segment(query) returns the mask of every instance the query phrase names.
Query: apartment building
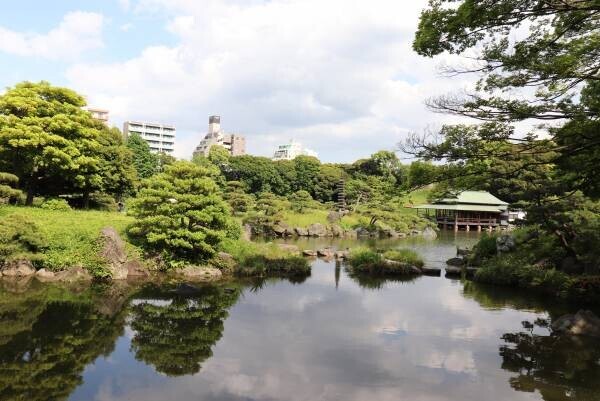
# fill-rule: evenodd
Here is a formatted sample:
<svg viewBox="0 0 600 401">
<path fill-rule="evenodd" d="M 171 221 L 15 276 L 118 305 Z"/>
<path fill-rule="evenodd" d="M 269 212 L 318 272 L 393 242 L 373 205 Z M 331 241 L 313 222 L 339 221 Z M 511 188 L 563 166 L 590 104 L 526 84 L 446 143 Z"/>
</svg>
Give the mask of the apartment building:
<svg viewBox="0 0 600 401">
<path fill-rule="evenodd" d="M 302 155 L 309 156 L 318 157 L 318 153 L 305 147 L 300 143 L 293 140 L 290 143 L 278 146 L 276 150 L 272 159 L 276 161 L 279 160 L 292 160 L 298 156 Z"/>
<path fill-rule="evenodd" d="M 155 153 L 163 153 L 172 154 L 174 151 L 174 147 L 176 132 L 175 126 L 136 121 L 125 121 L 123 128 L 123 133 L 126 139 L 131 134 L 137 134 L 149 144 L 151 150 Z"/>
<path fill-rule="evenodd" d="M 217 145 L 222 146 L 229 151 L 232 156 L 244 155 L 246 152 L 246 144 L 245 137 L 241 135 L 223 132 L 220 123 L 220 116 L 209 116 L 209 122 L 208 131 L 194 152 L 194 155 L 202 155 L 207 156 L 212 146 Z"/>
<path fill-rule="evenodd" d="M 91 113 L 91 114 L 93 118 L 102 122 L 107 125 L 108 125 L 109 117 L 109 111 L 104 109 L 95 108 L 89 107 L 87 107 L 86 110 Z"/>
</svg>

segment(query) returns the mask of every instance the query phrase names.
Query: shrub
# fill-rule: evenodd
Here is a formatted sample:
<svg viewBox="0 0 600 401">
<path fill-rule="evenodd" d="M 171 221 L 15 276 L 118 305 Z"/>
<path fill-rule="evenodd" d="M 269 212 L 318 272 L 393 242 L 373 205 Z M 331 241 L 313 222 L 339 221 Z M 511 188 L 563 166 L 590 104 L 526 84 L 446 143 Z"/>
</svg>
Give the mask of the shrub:
<svg viewBox="0 0 600 401">
<path fill-rule="evenodd" d="M 40 207 L 43 209 L 59 211 L 67 211 L 71 210 L 71 208 L 67 201 L 63 199 L 57 198 L 53 198 L 55 199 L 49 199 L 43 202 Z"/>
<path fill-rule="evenodd" d="M 405 263 L 414 266 L 421 268 L 424 264 L 423 260 L 418 253 L 410 249 L 399 249 L 395 250 L 390 250 L 384 253 L 384 258 L 399 262 Z"/>
<path fill-rule="evenodd" d="M 469 263 L 473 265 L 480 265 L 484 261 L 492 257 L 497 254 L 496 241 L 496 236 L 492 235 L 484 234 L 473 248 L 473 252 L 469 257 Z"/>
<path fill-rule="evenodd" d="M 355 269 L 366 270 L 370 270 L 382 265 L 383 263 L 383 258 L 381 254 L 374 251 L 368 248 L 362 247 L 352 248 L 348 259 L 348 263 Z"/>
<path fill-rule="evenodd" d="M 41 252 L 47 247 L 47 241 L 40 232 L 34 221 L 24 216 L 16 214 L 5 216 L 0 222 L 0 262 L 21 259 L 26 259 L 35 263 L 40 261 L 42 258 Z"/>
<path fill-rule="evenodd" d="M 168 267 L 176 267 L 188 263 L 202 263 L 213 257 L 232 226 L 229 208 L 220 196 L 218 187 L 212 179 L 208 170 L 188 162 L 180 161 L 166 167 L 164 172 L 156 175 L 144 181 L 136 199 L 131 203 L 129 212 L 137 219 L 128 229 L 128 234 L 151 254 L 160 254 Z"/>
</svg>

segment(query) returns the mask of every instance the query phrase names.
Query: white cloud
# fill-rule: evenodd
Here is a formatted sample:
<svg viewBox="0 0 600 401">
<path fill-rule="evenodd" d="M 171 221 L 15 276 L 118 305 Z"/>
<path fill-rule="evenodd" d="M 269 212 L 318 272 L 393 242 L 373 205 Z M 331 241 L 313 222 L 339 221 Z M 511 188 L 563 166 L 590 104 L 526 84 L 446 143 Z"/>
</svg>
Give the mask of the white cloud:
<svg viewBox="0 0 600 401">
<path fill-rule="evenodd" d="M 103 47 L 102 32 L 104 20 L 102 14 L 87 12 L 76 11 L 66 14 L 59 25 L 45 34 L 12 31 L 0 26 L 0 51 L 21 56 L 34 56 L 49 59 L 74 59 L 85 51 Z"/>
<path fill-rule="evenodd" d="M 420 10 L 426 6 L 426 1 L 396 2 L 381 0 L 362 2 L 303 0 L 269 1 L 242 1 L 142 0 L 136 4 L 136 11 L 169 16 L 164 28 L 177 38 L 177 45 L 146 48 L 141 54 L 127 61 L 108 64 L 81 64 L 73 66 L 68 72 L 69 81 L 98 105 L 100 99 L 116 121 L 127 119 L 149 119 L 175 124 L 178 130 L 178 156 L 189 156 L 205 130 L 208 114 L 221 114 L 224 129 L 245 134 L 250 153 L 271 155 L 275 144 L 293 137 L 318 152 L 324 161 L 348 161 L 384 148 L 391 149 L 408 131 L 417 131 L 447 118 L 427 111 L 423 103 L 426 98 L 468 85 L 469 81 L 442 79 L 437 76 L 435 65 L 439 63 L 417 55 L 410 49 Z"/>
</svg>

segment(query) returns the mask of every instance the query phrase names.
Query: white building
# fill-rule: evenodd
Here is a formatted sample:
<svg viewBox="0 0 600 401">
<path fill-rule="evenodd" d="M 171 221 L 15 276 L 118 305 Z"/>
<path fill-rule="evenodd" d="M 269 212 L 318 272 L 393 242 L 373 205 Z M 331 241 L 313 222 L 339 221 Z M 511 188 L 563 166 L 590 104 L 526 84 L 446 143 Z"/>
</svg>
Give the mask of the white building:
<svg viewBox="0 0 600 401">
<path fill-rule="evenodd" d="M 91 114 L 93 118 L 102 122 L 107 125 L 108 125 L 109 117 L 109 111 L 104 109 L 95 108 L 89 107 L 87 107 L 86 110 L 91 113 Z"/>
<path fill-rule="evenodd" d="M 209 116 L 209 122 L 208 131 L 194 152 L 194 155 L 201 155 L 208 156 L 210 149 L 213 145 L 218 145 L 223 147 L 229 151 L 232 156 L 238 156 L 246 154 L 246 148 L 245 137 L 237 134 L 229 134 L 222 131 L 220 124 L 220 116 Z"/>
<path fill-rule="evenodd" d="M 318 158 L 318 154 L 314 151 L 304 147 L 301 143 L 292 140 L 289 144 L 279 145 L 273 156 L 273 160 L 292 160 L 298 156 L 303 155 L 308 156 L 312 156 Z"/>
<path fill-rule="evenodd" d="M 163 153 L 172 154 L 174 151 L 174 147 L 176 132 L 175 127 L 168 125 L 135 121 L 125 121 L 123 128 L 123 132 L 126 139 L 131 134 L 137 134 L 149 144 L 151 150 L 155 153 Z"/>
</svg>

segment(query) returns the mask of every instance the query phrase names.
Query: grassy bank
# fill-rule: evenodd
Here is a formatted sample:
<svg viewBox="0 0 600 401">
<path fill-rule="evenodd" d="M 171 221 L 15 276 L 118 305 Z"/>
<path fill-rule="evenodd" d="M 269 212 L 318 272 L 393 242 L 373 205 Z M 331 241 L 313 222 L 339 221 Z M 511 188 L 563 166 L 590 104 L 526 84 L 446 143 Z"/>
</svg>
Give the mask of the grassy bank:
<svg viewBox="0 0 600 401">
<path fill-rule="evenodd" d="M 421 257 L 414 251 L 407 249 L 389 250 L 384 253 L 380 253 L 365 247 L 359 247 L 352 250 L 348 259 L 349 267 L 349 271 L 354 274 L 375 275 L 411 275 L 416 273 L 413 267 L 421 268 L 424 263 Z"/>
</svg>

